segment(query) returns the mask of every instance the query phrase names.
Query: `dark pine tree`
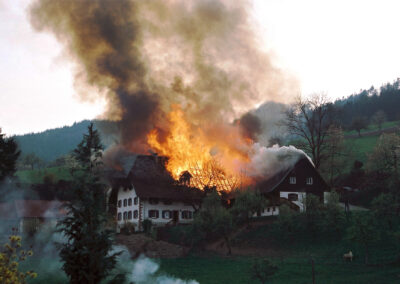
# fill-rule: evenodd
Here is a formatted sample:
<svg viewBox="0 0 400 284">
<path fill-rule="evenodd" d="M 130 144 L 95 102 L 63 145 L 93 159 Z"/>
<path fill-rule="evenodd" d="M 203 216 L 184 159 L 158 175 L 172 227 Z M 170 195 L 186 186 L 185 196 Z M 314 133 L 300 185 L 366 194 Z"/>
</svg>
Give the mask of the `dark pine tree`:
<svg viewBox="0 0 400 284">
<path fill-rule="evenodd" d="M 70 283 L 98 283 L 106 278 L 110 275 L 116 264 L 116 259 L 119 253 L 112 253 L 113 241 L 112 231 L 106 228 L 107 218 L 105 206 L 105 187 L 100 181 L 98 167 L 101 162 L 102 155 L 101 150 L 103 149 L 97 132 L 91 124 L 88 128 L 88 133 L 84 135 L 83 140 L 74 151 L 74 155 L 80 165 L 81 171 L 75 176 L 74 183 L 73 197 L 71 202 L 67 206 L 68 216 L 58 223 L 59 230 L 65 235 L 67 241 L 61 245 L 60 256 L 63 262 L 63 269 L 70 279 Z"/>
<path fill-rule="evenodd" d="M 16 169 L 16 162 L 20 154 L 20 151 L 18 150 L 18 146 L 14 139 L 12 138 L 6 138 L 4 133 L 1 133 L 1 127 L 0 130 L 0 182 L 6 178 L 4 177 L 11 176 L 15 173 Z"/>
</svg>

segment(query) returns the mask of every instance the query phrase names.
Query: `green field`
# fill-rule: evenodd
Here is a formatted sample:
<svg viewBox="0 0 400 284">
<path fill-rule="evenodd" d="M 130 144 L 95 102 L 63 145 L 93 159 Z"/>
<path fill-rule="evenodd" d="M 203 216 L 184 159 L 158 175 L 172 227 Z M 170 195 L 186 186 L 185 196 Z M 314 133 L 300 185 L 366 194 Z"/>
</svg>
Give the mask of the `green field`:
<svg viewBox="0 0 400 284">
<path fill-rule="evenodd" d="M 382 129 L 397 126 L 400 124 L 400 121 L 387 121 L 382 124 Z M 367 126 L 369 127 L 368 128 L 361 131 L 361 135 L 365 132 L 373 131 L 377 131 L 379 130 L 378 125 L 372 124 L 371 124 Z M 357 134 L 358 136 L 358 132 L 355 130 L 351 130 L 347 131 L 344 131 L 344 135 L 353 135 Z"/>
<path fill-rule="evenodd" d="M 50 175 L 53 177 L 53 181 L 56 182 L 61 179 L 66 180 L 70 180 L 72 177 L 70 172 L 67 168 L 63 167 L 51 167 L 49 168 L 40 169 L 28 170 L 20 170 L 16 172 L 16 175 L 21 183 L 43 183 L 43 180 L 46 175 Z"/>
<path fill-rule="evenodd" d="M 195 279 L 200 283 L 213 283 L 217 284 L 228 283 L 260 283 L 251 278 L 251 268 L 254 258 L 246 257 L 221 257 L 215 256 L 209 257 L 191 256 L 186 258 L 174 259 L 165 259 L 161 261 L 161 271 L 175 277 L 187 280 Z M 400 283 L 400 267 L 391 265 L 385 266 L 369 266 L 353 263 L 315 263 L 315 275 L 316 283 L 357 283 L 361 284 Z M 282 260 L 275 260 L 275 264 L 278 266 L 279 270 L 271 279 L 268 283 L 295 284 L 312 283 L 312 270 L 310 259 L 289 259 Z"/>
</svg>

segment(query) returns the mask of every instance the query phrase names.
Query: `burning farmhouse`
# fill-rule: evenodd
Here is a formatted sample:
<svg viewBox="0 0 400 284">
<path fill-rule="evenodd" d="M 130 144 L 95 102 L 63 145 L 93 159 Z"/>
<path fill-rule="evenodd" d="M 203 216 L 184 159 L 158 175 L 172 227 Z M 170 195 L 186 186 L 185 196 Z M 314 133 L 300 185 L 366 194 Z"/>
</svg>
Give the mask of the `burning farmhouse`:
<svg viewBox="0 0 400 284">
<path fill-rule="evenodd" d="M 260 191 L 275 198 L 269 214 L 275 214 L 283 197 L 300 206 L 302 193 L 314 192 L 322 197 L 327 187 L 303 152 L 291 147 L 264 147 L 256 142 L 269 122 L 259 118 L 250 110 L 266 101 L 288 103 L 299 90 L 297 80 L 274 65 L 274 59 L 261 45 L 258 29 L 254 24 L 248 0 L 229 1 L 225 0 L 205 1 L 165 0 L 143 1 L 135 0 L 113 1 L 54 1 L 38 0 L 31 5 L 31 22 L 36 29 L 53 33 L 65 48 L 65 53 L 76 65 L 75 85 L 79 96 L 86 101 L 103 101 L 106 106 L 102 118 L 113 121 L 117 124 L 116 129 L 102 129 L 105 134 L 118 139 L 117 148 L 132 154 L 120 155 L 112 162 L 117 170 L 110 177 L 112 187 L 111 198 L 119 224 L 131 222 L 141 229 L 141 222 L 148 218 L 159 224 L 189 222 L 201 199 L 204 189 L 211 188 L 227 191 L 237 188 L 260 187 Z M 151 150 L 160 156 L 145 155 Z M 263 117 L 273 117 L 272 112 Z"/>
<path fill-rule="evenodd" d="M 240 189 L 240 183 L 231 183 L 224 175 L 222 169 L 204 170 L 194 169 L 197 175 L 201 173 L 207 176 L 194 176 L 188 171 L 183 171 L 179 179 L 175 180 L 167 168 L 169 158 L 156 155 L 134 155 L 130 154 L 120 158 L 120 168 L 110 173 L 109 178 L 112 186 L 110 201 L 116 216 L 119 229 L 128 226 L 132 227 L 136 230 L 142 230 L 144 220 L 148 219 L 152 221 L 153 225 L 158 226 L 185 224 L 192 222 L 194 214 L 201 206 L 202 200 L 210 189 L 226 192 L 227 203 L 234 203 L 234 196 L 228 193 L 235 189 Z M 304 202 L 306 194 L 313 194 L 323 200 L 329 188 L 311 162 L 305 155 L 299 155 L 290 163 L 276 171 L 267 179 L 260 179 L 252 188 L 259 190 L 269 201 L 269 205 L 256 216 L 270 216 L 279 214 L 279 207 L 284 204 L 297 211 L 305 210 Z M 203 180 L 209 181 L 215 178 L 216 182 L 204 186 Z M 214 170 L 219 173 L 210 176 Z M 200 184 L 200 189 L 194 186 Z M 284 161 L 281 166 L 285 165 Z"/>
</svg>

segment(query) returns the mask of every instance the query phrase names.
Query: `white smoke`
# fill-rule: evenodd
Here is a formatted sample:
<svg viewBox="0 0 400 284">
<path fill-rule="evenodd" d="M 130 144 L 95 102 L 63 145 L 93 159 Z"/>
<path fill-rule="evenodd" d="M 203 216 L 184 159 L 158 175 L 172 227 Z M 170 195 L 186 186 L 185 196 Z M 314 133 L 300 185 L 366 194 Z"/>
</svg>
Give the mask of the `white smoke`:
<svg viewBox="0 0 400 284">
<path fill-rule="evenodd" d="M 249 168 L 248 175 L 252 177 L 258 178 L 267 179 L 273 176 L 279 172 L 283 170 L 287 169 L 297 163 L 301 158 L 306 157 L 312 162 L 310 158 L 305 154 L 305 152 L 292 146 L 284 146 L 280 147 L 277 145 L 270 147 L 266 147 L 262 146 L 258 143 L 254 143 L 252 151 L 251 160 L 249 164 Z"/>
<path fill-rule="evenodd" d="M 286 117 L 285 113 L 287 109 L 287 105 L 270 101 L 264 103 L 252 112 L 258 117 L 261 123 L 261 132 L 257 137 L 260 144 L 265 146 L 269 145 L 270 139 L 275 138 L 285 139 L 287 135 L 287 130 L 283 123 Z"/>
<path fill-rule="evenodd" d="M 156 275 L 160 265 L 148 258 L 142 256 L 134 262 L 133 269 L 131 274 L 129 280 L 139 284 L 141 283 L 158 284 L 198 284 L 198 282 L 193 280 L 186 281 L 168 276 L 164 275 Z"/>
</svg>

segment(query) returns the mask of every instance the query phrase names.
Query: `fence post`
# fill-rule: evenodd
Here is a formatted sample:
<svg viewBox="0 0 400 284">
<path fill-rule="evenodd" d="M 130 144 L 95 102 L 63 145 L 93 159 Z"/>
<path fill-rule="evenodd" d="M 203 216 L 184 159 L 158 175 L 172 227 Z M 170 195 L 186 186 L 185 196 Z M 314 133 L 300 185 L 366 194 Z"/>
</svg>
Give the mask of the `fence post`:
<svg viewBox="0 0 400 284">
<path fill-rule="evenodd" d="M 312 283 L 315 284 L 315 271 L 314 260 L 315 259 L 311 258 L 312 270 Z"/>
</svg>

